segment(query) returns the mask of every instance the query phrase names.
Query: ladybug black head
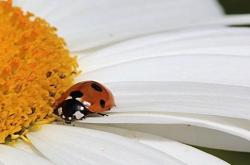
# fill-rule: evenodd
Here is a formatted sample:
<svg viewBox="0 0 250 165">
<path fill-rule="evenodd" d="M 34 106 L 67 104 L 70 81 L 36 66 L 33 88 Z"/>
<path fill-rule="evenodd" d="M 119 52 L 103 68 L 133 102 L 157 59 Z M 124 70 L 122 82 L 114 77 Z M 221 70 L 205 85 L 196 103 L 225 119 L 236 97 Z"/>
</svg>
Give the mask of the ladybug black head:
<svg viewBox="0 0 250 165">
<path fill-rule="evenodd" d="M 66 123 L 71 123 L 73 120 L 82 118 L 87 114 L 87 110 L 85 106 L 79 101 L 75 99 L 68 99 L 64 101 L 58 106 L 59 107 L 55 109 L 54 113 L 59 116 L 63 119 L 64 119 Z"/>
</svg>

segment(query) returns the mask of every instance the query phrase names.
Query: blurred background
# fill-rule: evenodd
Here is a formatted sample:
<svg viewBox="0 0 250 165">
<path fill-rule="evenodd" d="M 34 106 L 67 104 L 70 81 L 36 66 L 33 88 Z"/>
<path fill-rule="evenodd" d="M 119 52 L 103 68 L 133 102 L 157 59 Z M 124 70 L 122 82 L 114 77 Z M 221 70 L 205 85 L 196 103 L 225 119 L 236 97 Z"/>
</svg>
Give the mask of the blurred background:
<svg viewBox="0 0 250 165">
<path fill-rule="evenodd" d="M 248 0 L 218 0 L 219 2 L 223 7 L 226 14 L 243 14 L 250 13 L 250 1 Z"/>
</svg>

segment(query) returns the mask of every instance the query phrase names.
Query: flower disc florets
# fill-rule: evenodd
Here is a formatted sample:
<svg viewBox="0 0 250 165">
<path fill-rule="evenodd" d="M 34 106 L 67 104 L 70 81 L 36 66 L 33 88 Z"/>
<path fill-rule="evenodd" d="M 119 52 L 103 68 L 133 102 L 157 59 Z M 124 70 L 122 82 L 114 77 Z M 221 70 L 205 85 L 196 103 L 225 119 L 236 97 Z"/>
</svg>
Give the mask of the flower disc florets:
<svg viewBox="0 0 250 165">
<path fill-rule="evenodd" d="M 31 126 L 38 122 L 47 121 L 53 121 L 53 104 L 58 97 L 71 85 L 76 74 L 77 63 L 75 58 L 71 57 L 63 39 L 56 35 L 56 29 L 52 27 L 44 20 L 33 16 L 33 14 L 23 12 L 19 7 L 13 7 L 11 1 L 0 1 L 0 79 L 0 143 L 3 143 L 21 136 L 25 136 L 25 134 Z"/>
</svg>

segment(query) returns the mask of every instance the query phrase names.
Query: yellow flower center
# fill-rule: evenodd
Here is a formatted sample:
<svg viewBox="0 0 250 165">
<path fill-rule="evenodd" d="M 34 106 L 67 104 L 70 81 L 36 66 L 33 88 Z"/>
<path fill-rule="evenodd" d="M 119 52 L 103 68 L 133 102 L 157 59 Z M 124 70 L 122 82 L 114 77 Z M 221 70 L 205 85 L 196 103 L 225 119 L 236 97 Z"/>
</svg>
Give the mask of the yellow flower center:
<svg viewBox="0 0 250 165">
<path fill-rule="evenodd" d="M 0 101 L 0 143 L 5 143 L 19 137 L 25 137 L 25 135 L 31 127 L 37 123 L 41 123 L 45 121 L 53 121 L 53 104 L 57 98 L 59 98 L 63 91 L 70 87 L 77 72 L 77 65 L 76 58 L 70 56 L 69 50 L 66 47 L 64 40 L 56 35 L 56 29 L 52 27 L 44 20 L 40 18 L 34 17 L 34 15 L 28 12 L 24 13 L 20 8 L 12 6 L 12 1 L 0 1 Z"/>
</svg>

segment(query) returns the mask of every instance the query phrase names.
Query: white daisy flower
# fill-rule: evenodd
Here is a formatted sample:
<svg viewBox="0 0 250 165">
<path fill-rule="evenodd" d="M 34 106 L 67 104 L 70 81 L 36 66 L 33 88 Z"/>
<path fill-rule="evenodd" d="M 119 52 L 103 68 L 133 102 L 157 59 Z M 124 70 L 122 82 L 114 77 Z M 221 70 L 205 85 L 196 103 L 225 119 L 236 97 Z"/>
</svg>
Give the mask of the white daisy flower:
<svg viewBox="0 0 250 165">
<path fill-rule="evenodd" d="M 78 58 L 79 68 L 83 71 L 75 81 L 94 80 L 101 82 L 107 86 L 114 94 L 117 106 L 109 112 L 107 117 L 91 117 L 75 122 L 75 127 L 58 123 L 43 125 L 41 129 L 26 135 L 33 144 L 19 142 L 14 147 L 1 144 L 0 164 L 90 164 L 163 164 L 180 165 L 184 164 L 203 165 L 219 164 L 224 165 L 228 163 L 214 156 L 192 147 L 192 145 L 235 151 L 250 152 L 250 73 L 248 69 L 250 61 L 249 55 L 250 49 L 250 29 L 230 27 L 227 25 L 241 25 L 250 21 L 250 15 L 240 15 L 226 16 L 218 2 L 214 0 L 177 0 L 173 1 L 159 0 L 154 1 L 148 0 L 107 0 L 103 1 L 83 0 L 58 0 L 54 1 L 46 0 L 41 1 L 13 0 L 14 5 L 43 18 L 58 29 L 58 34 L 64 38 L 72 54 L 76 54 Z"/>
</svg>

